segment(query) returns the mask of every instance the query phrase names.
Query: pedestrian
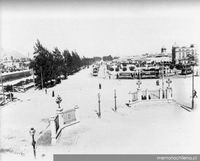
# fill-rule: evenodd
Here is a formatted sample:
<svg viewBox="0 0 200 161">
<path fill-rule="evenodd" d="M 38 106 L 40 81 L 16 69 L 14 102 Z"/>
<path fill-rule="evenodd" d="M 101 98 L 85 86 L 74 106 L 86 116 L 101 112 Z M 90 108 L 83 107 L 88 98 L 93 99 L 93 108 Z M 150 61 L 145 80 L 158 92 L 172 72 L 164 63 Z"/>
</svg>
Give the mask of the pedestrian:
<svg viewBox="0 0 200 161">
<path fill-rule="evenodd" d="M 45 88 L 45 92 L 47 95 L 47 88 Z"/>
<path fill-rule="evenodd" d="M 52 97 L 56 96 L 55 95 L 53 90 L 52 93 Z"/>
<path fill-rule="evenodd" d="M 11 101 L 13 101 L 13 93 L 11 91 L 10 96 Z"/>
<path fill-rule="evenodd" d="M 101 89 L 101 84 L 99 82 L 99 89 Z"/>
<path fill-rule="evenodd" d="M 193 90 L 193 98 L 195 98 L 196 97 L 197 99 L 197 94 L 196 90 Z"/>
<path fill-rule="evenodd" d="M 157 80 L 156 83 L 157 86 L 159 86 L 159 80 Z"/>
<path fill-rule="evenodd" d="M 150 101 L 151 97 L 149 94 L 149 99 Z"/>
</svg>

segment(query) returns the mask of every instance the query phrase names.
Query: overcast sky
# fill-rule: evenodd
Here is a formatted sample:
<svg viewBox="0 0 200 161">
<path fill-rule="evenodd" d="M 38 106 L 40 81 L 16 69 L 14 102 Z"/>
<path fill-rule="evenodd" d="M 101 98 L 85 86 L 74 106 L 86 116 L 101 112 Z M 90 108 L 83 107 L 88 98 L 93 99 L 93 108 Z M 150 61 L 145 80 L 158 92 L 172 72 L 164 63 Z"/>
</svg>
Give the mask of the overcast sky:
<svg viewBox="0 0 200 161">
<path fill-rule="evenodd" d="M 32 56 L 34 44 L 38 38 L 44 46 L 51 50 L 55 47 L 62 49 L 75 50 L 82 56 L 86 56 L 90 57 L 99 55 L 100 56 L 110 54 L 114 56 L 136 55 L 137 54 L 160 52 L 160 47 L 165 46 L 169 52 L 171 52 L 171 48 L 175 41 L 179 46 L 188 46 L 192 43 L 199 45 L 200 39 L 200 3 L 194 1 L 190 3 L 188 2 L 171 1 L 157 1 L 153 2 L 143 1 L 142 2 L 136 1 L 118 1 L 114 2 L 108 1 L 99 2 L 99 1 L 83 3 L 79 2 L 65 2 L 55 3 L 51 2 L 47 3 L 24 3 L 22 2 L 18 4 L 13 2 L 2 4 L 0 9 L 1 13 L 0 22 L 0 28 L 1 48 L 8 50 L 15 50 L 20 52 L 25 55 L 29 52 Z"/>
</svg>

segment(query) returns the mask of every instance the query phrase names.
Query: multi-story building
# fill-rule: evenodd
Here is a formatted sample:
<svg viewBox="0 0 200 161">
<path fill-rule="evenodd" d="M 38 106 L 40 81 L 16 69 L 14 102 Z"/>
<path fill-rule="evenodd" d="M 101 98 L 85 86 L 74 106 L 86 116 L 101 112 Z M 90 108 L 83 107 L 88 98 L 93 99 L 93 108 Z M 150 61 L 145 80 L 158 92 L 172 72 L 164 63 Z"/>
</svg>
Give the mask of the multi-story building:
<svg viewBox="0 0 200 161">
<path fill-rule="evenodd" d="M 193 44 L 189 46 L 191 47 L 184 47 L 186 46 L 180 47 L 176 46 L 178 45 L 173 45 L 172 48 L 172 63 L 175 64 L 181 64 L 185 65 L 189 63 L 191 55 L 192 56 L 194 56 L 195 58 L 196 54 L 196 49 L 194 45 Z"/>
</svg>

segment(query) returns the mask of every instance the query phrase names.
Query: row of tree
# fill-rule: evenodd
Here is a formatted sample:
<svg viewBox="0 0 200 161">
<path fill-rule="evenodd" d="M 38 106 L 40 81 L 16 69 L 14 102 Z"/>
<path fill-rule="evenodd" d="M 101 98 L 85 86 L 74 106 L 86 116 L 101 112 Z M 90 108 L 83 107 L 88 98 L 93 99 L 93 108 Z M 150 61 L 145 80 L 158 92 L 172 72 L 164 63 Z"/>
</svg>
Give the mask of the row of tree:
<svg viewBox="0 0 200 161">
<path fill-rule="evenodd" d="M 69 50 L 64 50 L 62 53 L 57 47 L 52 51 L 50 51 L 41 44 L 39 40 L 36 41 L 34 48 L 34 57 L 30 64 L 30 68 L 34 70 L 34 74 L 36 77 L 35 82 L 38 87 L 47 87 L 50 83 L 51 85 L 54 80 L 60 80 L 60 76 L 63 75 L 66 80 L 67 76 L 72 74 L 80 70 L 82 68 L 80 67 L 91 65 L 97 59 L 93 58 L 85 58 L 87 57 L 80 58 L 80 57 L 76 51 L 69 52 Z"/>
</svg>

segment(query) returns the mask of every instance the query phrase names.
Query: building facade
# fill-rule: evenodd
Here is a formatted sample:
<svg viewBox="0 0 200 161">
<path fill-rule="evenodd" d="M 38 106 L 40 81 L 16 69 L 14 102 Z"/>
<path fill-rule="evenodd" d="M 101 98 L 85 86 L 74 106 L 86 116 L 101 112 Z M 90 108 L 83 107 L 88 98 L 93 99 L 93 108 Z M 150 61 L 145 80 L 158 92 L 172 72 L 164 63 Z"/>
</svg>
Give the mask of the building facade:
<svg viewBox="0 0 200 161">
<path fill-rule="evenodd" d="M 190 59 L 189 61 L 190 56 L 194 56 L 195 58 L 196 54 L 196 49 L 194 45 L 193 44 L 188 47 L 182 46 L 184 47 L 179 47 L 175 45 L 172 46 L 172 63 L 175 64 L 181 64 L 185 65 L 189 63 Z"/>
</svg>

